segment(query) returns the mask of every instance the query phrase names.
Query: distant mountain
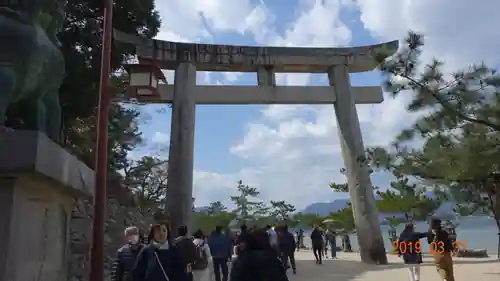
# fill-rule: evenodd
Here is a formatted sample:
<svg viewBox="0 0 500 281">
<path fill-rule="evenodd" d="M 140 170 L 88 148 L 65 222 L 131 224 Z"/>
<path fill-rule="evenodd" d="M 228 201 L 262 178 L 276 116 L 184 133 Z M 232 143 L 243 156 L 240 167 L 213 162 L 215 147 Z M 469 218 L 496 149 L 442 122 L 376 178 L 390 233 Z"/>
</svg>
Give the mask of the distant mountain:
<svg viewBox="0 0 500 281">
<path fill-rule="evenodd" d="M 337 212 L 347 207 L 350 200 L 348 199 L 337 199 L 331 202 L 321 202 L 313 203 L 304 208 L 302 213 L 313 214 L 317 214 L 321 216 L 325 216 L 332 212 Z M 456 205 L 454 202 L 445 202 L 435 211 L 436 215 L 440 217 L 444 220 L 454 217 L 454 209 Z M 385 218 L 394 216 L 398 217 L 402 214 L 396 213 L 380 213 L 380 219 L 382 222 Z M 376 195 L 376 200 L 381 200 L 380 196 Z M 432 192 L 427 195 L 432 197 Z"/>
<path fill-rule="evenodd" d="M 196 212 L 207 212 L 209 208 L 209 206 L 201 206 L 199 207 L 195 207 L 194 210 Z"/>
<path fill-rule="evenodd" d="M 348 199 L 338 199 L 331 202 L 319 202 L 308 205 L 302 212 L 302 213 L 311 214 L 318 214 L 321 216 L 325 216 L 332 212 L 337 212 L 347 207 L 350 200 Z"/>
<path fill-rule="evenodd" d="M 348 203 L 350 203 L 350 199 L 337 199 L 331 202 L 319 202 L 308 205 L 302 212 L 303 213 L 318 214 L 321 216 L 325 216 L 332 212 L 337 212 L 347 207 L 348 207 Z M 377 200 L 381 200 L 380 196 L 376 195 L 375 195 Z"/>
</svg>

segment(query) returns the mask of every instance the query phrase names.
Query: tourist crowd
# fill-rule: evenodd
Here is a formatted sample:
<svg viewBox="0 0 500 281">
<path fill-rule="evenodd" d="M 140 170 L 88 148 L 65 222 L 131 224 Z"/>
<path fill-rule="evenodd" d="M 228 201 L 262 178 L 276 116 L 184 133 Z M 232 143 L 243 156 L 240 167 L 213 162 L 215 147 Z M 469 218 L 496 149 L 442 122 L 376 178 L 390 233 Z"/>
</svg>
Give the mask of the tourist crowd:
<svg viewBox="0 0 500 281">
<path fill-rule="evenodd" d="M 192 236 L 188 236 L 188 228 L 184 226 L 179 227 L 175 239 L 167 223 L 152 225 L 146 239 L 141 239 L 138 227 L 128 227 L 124 233 L 128 243 L 119 249 L 112 270 L 112 281 L 250 281 L 261 280 L 288 281 L 287 271 L 290 267 L 296 275 L 295 251 L 303 247 L 303 230 L 296 232 L 296 237 L 289 231 L 286 224 L 273 227 L 247 229 L 246 225 L 242 226 L 239 233 L 235 235 L 218 227 L 206 237 L 201 230 L 196 230 Z M 422 253 L 407 245 L 418 245 L 420 239 L 427 238 L 433 254 L 433 259 L 442 281 L 454 281 L 452 256 L 453 244 L 452 237 L 442 228 L 440 219 L 431 219 L 428 232 L 416 232 L 412 223 L 408 223 L 398 239 L 398 244 L 407 246 L 396 248 L 397 253 L 408 266 L 410 281 L 420 281 L 420 265 L 422 261 Z M 310 235 L 313 253 L 317 264 L 321 266 L 324 257 L 328 258 L 328 252 L 335 260 L 337 249 L 335 231 L 315 226 Z M 349 239 L 343 238 L 343 249 L 350 249 Z"/>
<path fill-rule="evenodd" d="M 218 227 L 209 235 L 205 236 L 201 230 L 197 230 L 192 237 L 188 236 L 188 228 L 184 226 L 179 227 L 175 239 L 167 223 L 152 225 L 146 239 L 141 239 L 138 227 L 129 227 L 124 232 L 127 243 L 119 249 L 112 270 L 112 281 L 246 281 L 263 280 L 284 281 L 288 280 L 286 272 L 291 266 L 293 274 L 297 273 L 294 254 L 299 245 L 293 234 L 289 232 L 288 227 L 284 225 L 273 227 L 247 229 L 246 225 L 242 226 L 239 233 L 235 235 Z"/>
</svg>

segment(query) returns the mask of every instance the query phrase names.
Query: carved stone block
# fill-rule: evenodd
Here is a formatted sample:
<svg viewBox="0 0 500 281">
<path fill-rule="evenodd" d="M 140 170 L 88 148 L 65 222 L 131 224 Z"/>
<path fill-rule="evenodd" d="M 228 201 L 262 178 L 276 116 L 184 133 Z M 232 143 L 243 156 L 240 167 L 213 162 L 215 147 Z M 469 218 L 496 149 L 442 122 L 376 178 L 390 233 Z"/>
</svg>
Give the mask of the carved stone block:
<svg viewBox="0 0 500 281">
<path fill-rule="evenodd" d="M 43 134 L 31 131 L 5 131 L 0 133 L 0 224 L 3 228 L 0 232 L 0 280 L 66 280 L 66 274 L 69 237 L 69 228 L 74 197 L 91 197 L 94 191 L 94 175 L 93 171 Z"/>
</svg>

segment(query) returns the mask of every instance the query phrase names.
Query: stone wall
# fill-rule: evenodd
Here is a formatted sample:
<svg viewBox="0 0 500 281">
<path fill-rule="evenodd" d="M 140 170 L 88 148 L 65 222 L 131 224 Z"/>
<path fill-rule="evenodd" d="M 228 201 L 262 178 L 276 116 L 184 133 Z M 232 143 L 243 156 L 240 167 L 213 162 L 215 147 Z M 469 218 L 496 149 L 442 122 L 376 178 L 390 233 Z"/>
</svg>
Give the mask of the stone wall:
<svg viewBox="0 0 500 281">
<path fill-rule="evenodd" d="M 153 215 L 144 215 L 132 204 L 123 204 L 123 200 L 119 200 L 108 195 L 108 199 L 106 209 L 107 211 L 105 237 L 105 275 L 109 281 L 110 268 L 113 260 L 115 258 L 117 249 L 124 243 L 123 236 L 123 232 L 126 227 L 134 225 L 138 227 L 143 231 L 147 231 L 150 225 L 153 221 Z M 68 281 L 87 281 L 89 270 L 89 257 L 91 241 L 92 209 L 92 202 L 80 200 L 77 200 L 74 206 L 70 228 L 71 241 L 70 242 L 70 251 L 68 263 Z"/>
</svg>

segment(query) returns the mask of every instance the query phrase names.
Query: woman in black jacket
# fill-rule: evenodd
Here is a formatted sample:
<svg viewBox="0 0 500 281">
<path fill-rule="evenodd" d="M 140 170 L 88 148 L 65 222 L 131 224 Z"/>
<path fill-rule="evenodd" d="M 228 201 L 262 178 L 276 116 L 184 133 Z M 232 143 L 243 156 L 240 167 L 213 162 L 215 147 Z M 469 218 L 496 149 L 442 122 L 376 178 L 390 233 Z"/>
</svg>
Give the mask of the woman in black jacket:
<svg viewBox="0 0 500 281">
<path fill-rule="evenodd" d="M 402 256 L 405 264 L 409 265 L 409 273 L 410 281 L 416 281 L 420 280 L 420 265 L 422 262 L 422 246 L 419 240 L 428 236 L 428 232 L 422 233 L 414 231 L 414 225 L 411 223 L 407 223 L 402 233 L 401 233 L 396 245 L 398 254 L 398 256 Z"/>
<path fill-rule="evenodd" d="M 230 276 L 230 281 L 254 281 L 259 280 L 282 281 L 288 281 L 285 270 L 277 254 L 276 250 L 271 247 L 268 234 L 265 230 L 254 230 L 249 233 L 246 238 L 245 245 L 237 259 L 234 261 Z"/>
<path fill-rule="evenodd" d="M 191 276 L 187 271 L 181 260 L 181 256 L 178 249 L 171 243 L 169 226 L 166 224 L 157 224 L 152 226 L 148 238 L 150 244 L 144 247 L 138 255 L 135 267 L 132 273 L 133 281 L 190 281 L 189 276 Z"/>
</svg>

